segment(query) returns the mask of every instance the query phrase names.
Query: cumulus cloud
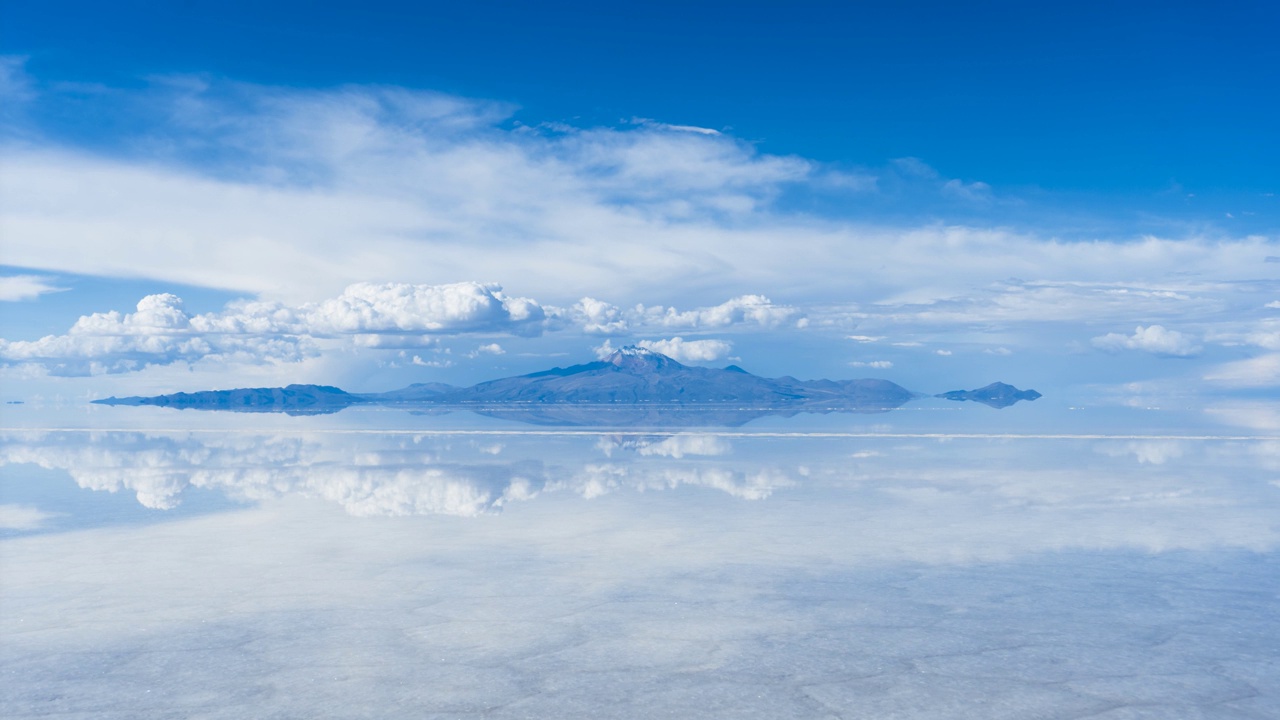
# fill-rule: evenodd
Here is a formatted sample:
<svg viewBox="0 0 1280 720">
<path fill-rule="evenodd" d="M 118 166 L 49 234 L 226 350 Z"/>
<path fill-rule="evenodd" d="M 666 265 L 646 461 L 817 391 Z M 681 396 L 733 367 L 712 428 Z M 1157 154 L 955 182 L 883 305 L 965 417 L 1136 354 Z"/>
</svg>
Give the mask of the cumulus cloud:
<svg viewBox="0 0 1280 720">
<path fill-rule="evenodd" d="M 1138 326 L 1132 335 L 1113 333 L 1093 338 L 1092 343 L 1097 348 L 1109 351 L 1129 350 L 1138 350 L 1163 356 L 1186 357 L 1198 354 L 1203 348 L 1193 337 L 1177 331 L 1167 329 L 1160 325 Z"/>
<path fill-rule="evenodd" d="M 53 285 L 48 278 L 30 275 L 0 276 L 0 301 L 12 302 L 34 299 L 43 294 L 61 291 L 65 289 Z"/>
<path fill-rule="evenodd" d="M 642 340 L 637 343 L 640 347 L 660 353 L 682 362 L 708 362 L 718 360 L 727 356 L 732 349 L 732 343 L 714 339 L 686 340 L 678 336 L 669 339 L 659 340 Z"/>
<path fill-rule="evenodd" d="M 754 324 L 763 328 L 775 328 L 788 323 L 799 323 L 804 320 L 804 315 L 798 308 L 774 304 L 769 298 L 761 295 L 742 295 L 715 306 L 682 311 L 672 307 L 651 307 L 637 306 L 636 316 L 644 325 L 671 328 L 722 328 L 737 324 Z"/>
<path fill-rule="evenodd" d="M 268 302 L 234 302 L 220 312 L 190 315 L 181 299 L 171 294 L 150 295 L 140 300 L 134 313 L 104 312 L 81 317 L 65 335 L 50 335 L 34 341 L 0 341 L 0 362 L 41 364 L 56 376 L 127 372 L 154 365 L 211 360 L 235 363 L 297 362 L 320 354 L 316 339 L 346 338 L 362 347 L 389 349 L 422 348 L 436 344 L 436 336 L 475 333 L 539 334 L 546 316 L 539 304 L 527 298 L 507 297 L 498 286 L 467 282 L 439 286 L 365 283 L 352 285 L 336 298 L 294 307 Z M 500 355 L 501 347 L 492 342 L 478 351 Z"/>
<path fill-rule="evenodd" d="M 724 358 L 732 349 L 732 344 L 725 341 L 710 339 L 685 341 L 681 336 L 662 340 L 641 340 L 635 343 L 639 347 L 659 353 L 681 362 L 709 362 Z M 598 358 L 603 359 L 609 357 L 616 349 L 610 340 L 606 341 L 593 349 Z"/>
<path fill-rule="evenodd" d="M 170 293 L 146 296 L 138 304 L 134 313 L 106 312 L 81 317 L 64 336 L 49 335 L 34 341 L 9 341 L 0 339 L 0 361 L 8 364 L 29 363 L 42 365 L 53 375 L 82 375 L 124 372 L 141 369 L 149 365 L 164 365 L 179 362 L 194 362 L 208 358 L 242 363 L 296 362 L 316 353 L 314 346 L 303 338 L 282 335 L 236 334 L 213 331 L 209 328 L 217 325 L 216 318 L 189 316 L 180 299 Z"/>
<path fill-rule="evenodd" d="M 490 343 L 479 346 L 467 354 L 467 358 L 475 358 L 484 355 L 504 355 L 506 351 L 498 343 Z"/>
<path fill-rule="evenodd" d="M 784 326 L 805 327 L 807 319 L 804 312 L 793 306 L 775 304 L 767 297 L 760 295 L 740 295 L 718 305 L 684 310 L 675 307 L 638 305 L 626 309 L 589 297 L 582 299 L 567 311 L 560 311 L 589 334 L 617 334 L 648 329 L 723 329 L 735 326 L 744 326 L 761 329 L 773 329 Z"/>
<path fill-rule="evenodd" d="M 131 313 L 112 311 L 82 316 L 65 335 L 53 335 L 30 341 L 0 340 L 0 364 L 39 364 L 57 376 L 129 372 L 150 366 L 206 360 L 253 364 L 295 362 L 320 355 L 326 342 L 337 341 L 361 348 L 408 351 L 440 347 L 440 338 L 476 334 L 534 336 L 549 330 L 579 330 L 590 335 L 671 327 L 726 329 L 736 325 L 766 329 L 804 318 L 797 308 L 774 304 L 766 297 L 754 295 L 736 297 L 720 305 L 683 311 L 673 308 L 640 306 L 624 311 L 607 302 L 585 297 L 568 310 L 543 306 L 534 299 L 506 295 L 500 286 L 473 282 L 444 284 L 362 283 L 351 285 L 335 298 L 298 305 L 269 301 L 234 301 L 218 312 L 190 314 L 179 297 L 168 293 L 145 296 Z M 641 345 L 685 361 L 710 361 L 726 356 L 733 345 L 723 340 L 688 340 L 678 338 L 640 341 Z M 464 355 L 468 358 L 506 353 L 499 343 L 485 343 Z M 448 368 L 450 360 L 424 360 L 421 354 L 412 356 L 412 364 Z"/>
<path fill-rule="evenodd" d="M 457 333 L 481 331 L 504 331 L 516 334 L 538 334 L 545 315 L 541 307 L 531 299 L 505 297 L 499 286 L 465 282 L 437 286 L 399 283 L 360 283 L 348 286 L 339 297 L 303 307 L 300 314 L 312 334 L 335 333 Z"/>
<path fill-rule="evenodd" d="M 621 309 L 612 304 L 588 297 L 584 297 L 570 309 L 571 316 L 578 322 L 585 332 L 592 334 L 611 334 L 625 332 L 629 327 Z"/>
<path fill-rule="evenodd" d="M 888 369 L 893 367 L 893 362 L 886 360 L 876 360 L 872 361 L 852 361 L 848 364 L 853 367 L 864 367 L 878 369 Z"/>
<path fill-rule="evenodd" d="M 596 335 L 648 337 L 815 326 L 868 337 L 929 338 L 927 332 L 899 332 L 903 325 L 1002 333 L 998 343 L 1030 350 L 1011 323 L 1076 322 L 1176 326 L 1209 344 L 1211 329 L 1188 318 L 1222 318 L 1264 258 L 1277 255 L 1275 237 L 1186 232 L 1164 238 L 1172 224 L 1091 219 L 1074 229 L 1039 222 L 1033 209 L 1013 213 L 993 187 L 943 176 L 918 158 L 899 159 L 873 174 L 764 151 L 726 132 L 643 119 L 613 127 L 580 127 L 515 117 L 509 104 L 392 87 L 280 88 L 206 78 L 174 77 L 75 99 L 52 83 L 30 83 L 17 59 L 2 67 L 7 83 L 34 110 L 8 120 L 29 142 L 0 145 L 0 210 L 7 265 L 57 273 L 148 279 L 241 291 L 256 300 L 155 336 L 175 338 L 175 347 L 120 348 L 103 364 L 67 362 L 63 370 L 114 369 L 200 357 L 199 347 L 176 346 L 197 336 L 217 356 L 271 362 L 339 340 L 364 347 L 407 350 L 437 346 L 437 337 L 465 333 L 524 335 L 569 328 Z M 52 142 L 27 122 L 53 116 L 90 119 L 109 129 L 100 149 Z M 843 183 L 868 190 L 866 212 L 829 212 L 777 199 L 830 196 L 822 187 Z M 227 348 L 213 336 L 299 339 L 295 348 Z M 438 289 L 465 278 L 500 280 L 541 302 L 526 302 L 479 283 L 446 291 Z M 1 360 L 39 356 L 49 348 L 5 347 Z M 1276 298 L 1271 289 L 1250 294 L 1251 312 Z M 200 320 L 222 326 L 200 330 Z"/>
</svg>

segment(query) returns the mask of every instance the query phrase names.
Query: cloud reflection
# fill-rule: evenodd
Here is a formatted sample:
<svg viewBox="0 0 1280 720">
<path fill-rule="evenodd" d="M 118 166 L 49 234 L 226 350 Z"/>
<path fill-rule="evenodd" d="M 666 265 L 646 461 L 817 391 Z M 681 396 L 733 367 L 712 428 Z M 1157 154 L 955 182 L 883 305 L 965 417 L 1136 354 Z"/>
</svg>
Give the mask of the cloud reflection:
<svg viewBox="0 0 1280 720">
<path fill-rule="evenodd" d="M 543 456 L 498 460 L 505 447 L 474 442 L 455 446 L 453 438 L 391 436 L 376 438 L 348 435 L 150 434 L 133 431 L 90 434 L 38 433 L 7 436 L 0 441 L 0 464 L 32 463 L 48 469 L 65 469 L 81 488 L 111 493 L 131 491 L 143 507 L 160 510 L 175 509 L 191 488 L 217 490 L 236 502 L 255 503 L 292 495 L 319 498 L 338 504 L 355 516 L 447 515 L 469 518 L 498 512 L 509 503 L 531 500 L 546 491 L 566 492 L 590 498 L 622 490 L 649 491 L 691 486 L 716 489 L 738 498 L 751 500 L 767 498 L 775 489 L 795 484 L 786 471 L 776 468 L 689 467 L 669 464 L 634 467 L 629 463 L 647 457 L 679 460 L 687 455 L 708 457 L 728 453 L 731 445 L 721 437 L 676 434 L 665 438 L 618 436 L 602 439 L 598 446 L 607 456 L 617 449 L 631 450 L 629 461 L 553 465 Z"/>
</svg>

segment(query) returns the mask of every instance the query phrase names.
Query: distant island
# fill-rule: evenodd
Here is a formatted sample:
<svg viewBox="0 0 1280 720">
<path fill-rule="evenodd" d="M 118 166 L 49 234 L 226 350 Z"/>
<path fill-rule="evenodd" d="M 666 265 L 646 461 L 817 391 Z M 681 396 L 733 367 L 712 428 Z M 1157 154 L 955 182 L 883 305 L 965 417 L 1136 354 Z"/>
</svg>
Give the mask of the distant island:
<svg viewBox="0 0 1280 720">
<path fill-rule="evenodd" d="M 352 406 L 393 406 L 431 415 L 463 408 L 484 415 L 546 425 L 702 425 L 737 426 L 759 417 L 831 412 L 876 413 L 889 411 L 923 395 L 883 379 L 801 380 L 791 377 L 763 378 L 732 365 L 721 369 L 687 366 L 663 354 L 629 345 L 598 361 L 484 382 L 465 388 L 439 383 L 422 383 L 383 393 L 349 393 L 333 386 L 292 384 L 282 388 L 247 388 L 94 400 L 99 404 L 242 412 L 269 412 L 303 415 L 334 413 Z M 956 401 L 974 401 L 999 409 L 1041 394 L 1000 383 L 971 391 L 957 390 L 934 396 Z"/>
</svg>

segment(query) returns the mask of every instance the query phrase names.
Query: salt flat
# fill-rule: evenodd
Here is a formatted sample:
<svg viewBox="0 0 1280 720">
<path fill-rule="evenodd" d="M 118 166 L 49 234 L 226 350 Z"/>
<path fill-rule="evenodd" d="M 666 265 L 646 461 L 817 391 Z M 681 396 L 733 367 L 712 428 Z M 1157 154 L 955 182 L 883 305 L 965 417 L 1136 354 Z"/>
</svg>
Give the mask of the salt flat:
<svg viewBox="0 0 1280 720">
<path fill-rule="evenodd" d="M 889 426 L 832 425 L 758 434 L 680 431 L 521 434 L 507 427 L 457 434 L 447 419 L 422 427 L 335 427 L 316 420 L 267 431 L 9 430 L 0 439 L 7 526 L 0 548 L 5 717 L 880 717 L 997 718 L 1276 717 L 1280 690 L 1279 441 L 1195 439 L 1226 434 L 1221 428 L 1189 428 L 1148 438 L 1090 439 L 1069 427 L 1057 437 L 922 437 L 920 421 L 905 416 Z"/>
</svg>

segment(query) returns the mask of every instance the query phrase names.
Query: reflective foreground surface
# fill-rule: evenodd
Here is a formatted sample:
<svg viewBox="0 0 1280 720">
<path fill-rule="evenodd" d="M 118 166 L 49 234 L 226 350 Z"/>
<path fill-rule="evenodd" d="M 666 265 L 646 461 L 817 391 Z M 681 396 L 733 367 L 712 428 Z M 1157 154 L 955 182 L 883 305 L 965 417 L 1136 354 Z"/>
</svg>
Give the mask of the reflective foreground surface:
<svg viewBox="0 0 1280 720">
<path fill-rule="evenodd" d="M 1170 432 L 1148 438 L 914 437 L 895 426 L 854 432 L 530 432 L 508 427 L 386 429 L 284 422 L 261 430 L 11 430 L 1 433 L 0 715 L 9 718 L 481 717 L 492 718 L 708 717 L 713 718 L 1280 718 L 1280 441 Z"/>
</svg>

